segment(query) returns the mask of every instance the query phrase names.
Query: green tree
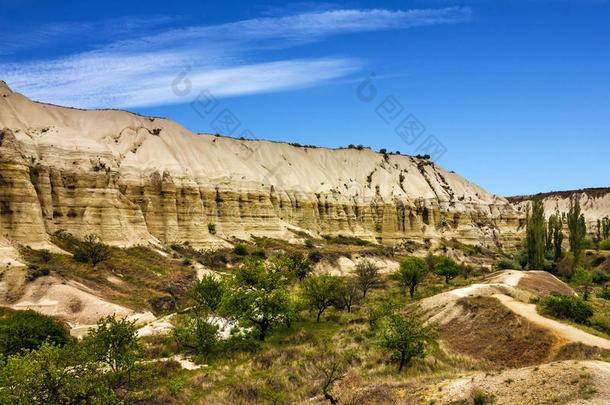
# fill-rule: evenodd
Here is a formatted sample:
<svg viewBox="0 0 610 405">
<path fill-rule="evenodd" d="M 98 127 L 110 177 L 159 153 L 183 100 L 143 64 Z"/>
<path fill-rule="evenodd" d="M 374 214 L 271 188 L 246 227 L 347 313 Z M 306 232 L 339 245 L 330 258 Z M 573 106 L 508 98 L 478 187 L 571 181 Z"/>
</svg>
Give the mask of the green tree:
<svg viewBox="0 0 610 405">
<path fill-rule="evenodd" d="M 195 281 L 192 288 L 187 292 L 187 296 L 191 299 L 192 303 L 191 308 L 192 316 L 181 321 L 173 331 L 173 335 L 177 342 L 183 346 L 195 349 L 197 353 L 202 354 L 211 351 L 217 340 L 218 327 L 207 320 L 212 316 L 216 316 L 220 308 L 227 289 L 225 284 L 222 279 L 218 278 L 211 274 L 206 274 L 199 280 Z"/>
<path fill-rule="evenodd" d="M 549 233 L 548 237 L 552 242 L 553 257 L 555 262 L 559 262 L 562 257 L 562 245 L 564 236 L 563 235 L 563 219 L 558 210 L 555 214 L 550 215 L 548 222 Z"/>
<path fill-rule="evenodd" d="M 440 257 L 436 262 L 434 269 L 435 273 L 445 278 L 446 283 L 449 284 L 448 282 L 459 275 L 459 267 L 457 263 L 453 259 L 446 257 Z"/>
<path fill-rule="evenodd" d="M 108 260 L 111 256 L 111 252 L 109 247 L 101 242 L 99 236 L 92 234 L 85 236 L 84 240 L 79 243 L 74 253 L 74 260 L 85 263 L 91 263 L 93 267 L 102 262 Z"/>
<path fill-rule="evenodd" d="M 129 321 L 125 318 L 117 319 L 113 314 L 99 320 L 95 329 L 91 330 L 84 340 L 94 359 L 100 362 L 109 368 L 111 372 L 109 380 L 112 387 L 118 387 L 122 386 L 130 381 L 133 373 L 137 366 L 137 362 L 142 358 L 143 350 L 137 334 L 137 329 L 134 322 Z"/>
<path fill-rule="evenodd" d="M 342 303 L 343 308 L 347 309 L 351 314 L 352 306 L 358 302 L 360 297 L 360 292 L 358 283 L 356 279 L 352 277 L 344 278 L 338 291 L 338 295 Z"/>
<path fill-rule="evenodd" d="M 223 313 L 238 320 L 240 325 L 245 328 L 253 327 L 257 332 L 259 340 L 264 341 L 269 330 L 280 324 L 288 324 L 294 316 L 294 304 L 288 295 L 286 289 L 287 282 L 283 274 L 272 266 L 266 266 L 261 260 L 249 259 L 236 271 L 231 287 L 223 303 Z"/>
<path fill-rule="evenodd" d="M 368 291 L 379 283 L 380 278 L 379 269 L 375 263 L 369 260 L 364 260 L 356 265 L 355 272 L 356 278 L 361 291 L 362 291 L 362 297 L 365 298 Z"/>
<path fill-rule="evenodd" d="M 65 326 L 59 321 L 31 310 L 25 311 L 18 311 L 0 319 L 0 353 L 7 355 L 16 354 L 24 349 L 36 349 L 45 341 L 61 346 L 69 342 L 70 338 L 69 334 Z"/>
<path fill-rule="evenodd" d="M 569 232 L 569 238 L 570 249 L 574 255 L 574 259 L 573 266 L 575 267 L 579 264 L 584 247 L 586 232 L 586 225 L 584 215 L 581 210 L 578 198 L 572 198 L 570 205 L 570 209 L 567 215 L 567 221 Z"/>
<path fill-rule="evenodd" d="M 392 313 L 387 318 L 386 325 L 382 330 L 380 338 L 380 346 L 390 353 L 392 359 L 398 360 L 399 365 L 398 369 L 399 373 L 403 369 L 404 365 L 409 363 L 414 358 L 420 357 L 421 358 L 425 357 L 427 347 L 435 340 L 436 334 L 432 325 L 424 326 L 419 314 L 415 312 L 406 314 Z"/>
<path fill-rule="evenodd" d="M 539 196 L 535 196 L 532 200 L 531 209 L 531 213 L 528 205 L 526 224 L 526 246 L 528 261 L 528 267 L 531 269 L 542 269 L 544 264 L 545 236 L 546 229 L 543 204 L 541 199 Z"/>
<path fill-rule="evenodd" d="M 421 258 L 411 256 L 402 261 L 401 261 L 399 270 L 396 275 L 400 283 L 409 289 L 410 298 L 412 298 L 416 289 L 417 285 L 421 283 L 424 279 L 429 270 L 428 264 Z"/>
<path fill-rule="evenodd" d="M 591 286 L 592 282 L 592 275 L 586 270 L 582 267 L 578 267 L 575 272 L 571 280 L 578 285 L 583 292 L 583 299 L 587 302 L 589 295 L 589 290 Z"/>
<path fill-rule="evenodd" d="M 318 276 L 308 276 L 302 283 L 302 294 L 309 307 L 317 311 L 316 321 L 319 322 L 322 313 L 328 308 L 333 305 L 337 305 L 337 303 L 340 299 L 339 295 L 339 291 L 341 287 L 341 280 L 337 277 L 329 275 L 322 275 Z"/>
<path fill-rule="evenodd" d="M 606 217 L 602 219 L 602 236 L 604 240 L 609 238 L 610 236 L 610 219 Z"/>
</svg>

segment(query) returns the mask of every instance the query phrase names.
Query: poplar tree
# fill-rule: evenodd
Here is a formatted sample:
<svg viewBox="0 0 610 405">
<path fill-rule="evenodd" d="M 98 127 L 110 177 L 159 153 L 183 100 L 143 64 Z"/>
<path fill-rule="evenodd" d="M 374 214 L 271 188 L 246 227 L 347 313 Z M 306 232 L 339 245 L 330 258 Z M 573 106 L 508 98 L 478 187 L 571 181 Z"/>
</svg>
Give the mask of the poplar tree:
<svg viewBox="0 0 610 405">
<path fill-rule="evenodd" d="M 528 267 L 531 269 L 543 269 L 545 243 L 546 229 L 543 204 L 541 198 L 536 196 L 532 199 L 531 210 L 531 214 L 528 205 L 526 228 L 526 236 Z"/>
<path fill-rule="evenodd" d="M 584 246 L 586 231 L 586 227 L 584 215 L 581 211 L 579 202 L 577 198 L 572 198 L 570 205 L 570 209 L 567 215 L 567 221 L 569 232 L 569 239 L 570 249 L 574 255 L 573 268 L 576 268 L 581 256 Z"/>
</svg>

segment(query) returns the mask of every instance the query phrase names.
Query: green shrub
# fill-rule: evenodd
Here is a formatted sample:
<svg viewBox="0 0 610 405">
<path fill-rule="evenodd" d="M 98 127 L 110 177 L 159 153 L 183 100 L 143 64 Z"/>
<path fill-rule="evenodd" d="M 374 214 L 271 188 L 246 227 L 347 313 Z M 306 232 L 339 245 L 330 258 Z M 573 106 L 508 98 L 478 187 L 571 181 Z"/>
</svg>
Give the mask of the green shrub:
<svg viewBox="0 0 610 405">
<path fill-rule="evenodd" d="M 208 226 L 208 230 L 210 234 L 215 235 L 216 233 L 216 225 L 214 223 L 210 223 L 206 226 Z"/>
<path fill-rule="evenodd" d="M 33 281 L 37 279 L 38 277 L 45 276 L 49 275 L 50 271 L 49 268 L 45 267 L 40 268 L 36 265 L 31 264 L 28 268 L 27 279 L 29 281 Z"/>
<path fill-rule="evenodd" d="M 592 279 L 594 283 L 599 284 L 603 284 L 610 280 L 610 276 L 601 270 L 597 269 L 593 271 L 592 278 Z"/>
<path fill-rule="evenodd" d="M 515 260 L 510 259 L 506 258 L 501 258 L 496 262 L 495 267 L 496 269 L 501 270 L 505 269 L 520 270 L 522 269 L 521 265 Z"/>
<path fill-rule="evenodd" d="M 251 256 L 264 260 L 267 256 L 264 250 L 260 249 L 261 250 L 256 250 L 251 253 Z"/>
<path fill-rule="evenodd" d="M 314 241 L 307 239 L 309 240 L 306 240 L 305 244 L 307 248 L 311 248 L 310 249 L 315 247 L 314 243 L 312 242 Z"/>
<path fill-rule="evenodd" d="M 238 244 L 240 245 L 236 245 L 233 250 L 233 253 L 239 256 L 244 256 L 248 255 L 248 251 L 246 247 L 244 245 Z"/>
<path fill-rule="evenodd" d="M 182 262 L 182 265 L 186 266 L 190 266 L 192 263 L 191 259 L 187 258 L 184 258 Z"/>
<path fill-rule="evenodd" d="M 598 246 L 600 250 L 610 250 L 610 239 L 606 239 L 599 242 Z"/>
<path fill-rule="evenodd" d="M 322 254 L 318 251 L 313 251 L 308 254 L 309 261 L 310 260 L 315 263 L 316 263 L 320 262 L 322 258 Z"/>
<path fill-rule="evenodd" d="M 55 344 L 62 345 L 68 342 L 70 338 L 68 332 L 62 323 L 50 317 L 38 313 L 31 310 L 19 311 L 0 319 L 0 352 L 5 355 L 17 354 L 23 349 L 37 349 L 41 344 L 47 340 Z"/>
<path fill-rule="evenodd" d="M 610 300 L 610 287 L 606 286 L 604 286 L 601 291 L 597 294 L 598 297 L 603 299 Z"/>
<path fill-rule="evenodd" d="M 544 312 L 557 318 L 567 319 L 579 323 L 585 323 L 593 316 L 594 312 L 593 308 L 582 299 L 575 296 L 566 296 L 560 295 L 558 296 L 548 296 L 544 299 L 541 302 Z"/>
</svg>

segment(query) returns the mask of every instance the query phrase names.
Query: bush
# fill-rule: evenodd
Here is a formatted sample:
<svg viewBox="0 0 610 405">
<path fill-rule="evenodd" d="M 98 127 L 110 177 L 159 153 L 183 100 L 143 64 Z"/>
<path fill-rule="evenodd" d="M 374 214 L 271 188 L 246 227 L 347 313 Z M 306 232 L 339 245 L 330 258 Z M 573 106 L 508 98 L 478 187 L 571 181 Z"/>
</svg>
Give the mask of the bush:
<svg viewBox="0 0 610 405">
<path fill-rule="evenodd" d="M 315 263 L 316 263 L 320 262 L 322 258 L 322 254 L 318 251 L 313 251 L 308 254 L 309 261 L 310 260 Z"/>
<path fill-rule="evenodd" d="M 307 248 L 314 248 L 315 246 L 313 242 L 314 241 L 307 239 L 309 240 L 306 240 L 305 244 Z"/>
<path fill-rule="evenodd" d="M 590 317 L 592 317 L 594 313 L 593 308 L 580 298 L 575 296 L 548 296 L 543 300 L 541 302 L 544 312 L 557 318 L 567 319 L 579 323 L 586 323 Z"/>
<path fill-rule="evenodd" d="M 594 283 L 599 284 L 603 284 L 610 280 L 610 276 L 601 270 L 597 269 L 593 271 L 592 278 L 592 279 Z"/>
<path fill-rule="evenodd" d="M 29 281 L 33 281 L 37 279 L 38 277 L 45 276 L 49 275 L 50 271 L 48 268 L 44 267 L 40 268 L 36 265 L 31 264 L 28 269 L 27 280 Z"/>
<path fill-rule="evenodd" d="M 70 338 L 68 332 L 62 323 L 50 317 L 38 313 L 31 310 L 26 311 L 18 311 L 4 318 L 0 318 L 0 352 L 5 355 L 17 354 L 23 349 L 36 349 L 44 342 L 48 339 L 52 344 L 63 345 L 68 342 Z"/>
<path fill-rule="evenodd" d="M 597 294 L 598 297 L 603 299 L 610 300 L 610 287 L 606 286 L 604 286 L 600 292 L 600 293 Z"/>
<path fill-rule="evenodd" d="M 606 239 L 599 242 L 598 246 L 600 250 L 610 250 L 610 239 Z"/>
<path fill-rule="evenodd" d="M 252 257 L 258 258 L 262 260 L 266 259 L 266 254 L 264 250 L 260 249 L 260 250 L 253 251 L 251 254 Z"/>
<path fill-rule="evenodd" d="M 245 246 L 240 244 L 241 245 L 236 245 L 233 250 L 233 253 L 239 256 L 244 256 L 248 255 L 248 251 L 246 247 Z"/>
<path fill-rule="evenodd" d="M 182 262 L 182 265 L 186 266 L 190 266 L 192 263 L 191 259 L 187 258 L 184 258 Z"/>
<path fill-rule="evenodd" d="M 208 226 L 208 230 L 210 234 L 215 235 L 216 233 L 216 225 L 213 223 L 209 223 Z"/>
<path fill-rule="evenodd" d="M 499 270 L 507 269 L 520 270 L 522 269 L 521 265 L 515 260 L 510 259 L 506 258 L 501 258 L 495 263 L 495 268 Z"/>
</svg>

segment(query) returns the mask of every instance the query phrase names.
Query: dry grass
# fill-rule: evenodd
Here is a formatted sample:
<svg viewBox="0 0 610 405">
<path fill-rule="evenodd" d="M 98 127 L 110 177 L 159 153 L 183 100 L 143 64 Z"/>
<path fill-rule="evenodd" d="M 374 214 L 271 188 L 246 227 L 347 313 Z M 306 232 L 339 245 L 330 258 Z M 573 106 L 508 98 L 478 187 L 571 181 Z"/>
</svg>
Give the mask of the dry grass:
<svg viewBox="0 0 610 405">
<path fill-rule="evenodd" d="M 441 337 L 448 347 L 456 352 L 473 358 L 488 361 L 491 368 L 516 367 L 539 364 L 549 359 L 553 347 L 556 343 L 556 338 L 547 331 L 514 314 L 493 297 L 469 297 L 458 299 L 457 304 L 461 307 L 462 313 L 443 326 L 441 330 Z"/>
</svg>

